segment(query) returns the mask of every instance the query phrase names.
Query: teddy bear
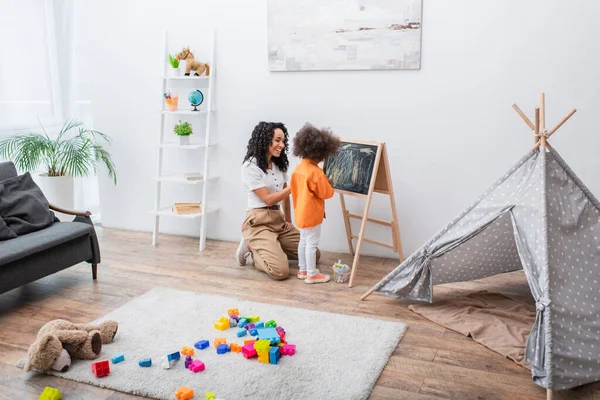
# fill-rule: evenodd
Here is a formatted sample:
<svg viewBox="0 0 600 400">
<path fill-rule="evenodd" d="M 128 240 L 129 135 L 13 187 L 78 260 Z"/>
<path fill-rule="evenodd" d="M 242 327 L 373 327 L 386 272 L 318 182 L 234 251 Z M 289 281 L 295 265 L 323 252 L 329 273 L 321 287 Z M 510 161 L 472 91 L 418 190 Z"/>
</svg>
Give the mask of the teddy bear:
<svg viewBox="0 0 600 400">
<path fill-rule="evenodd" d="M 99 356 L 103 344 L 111 343 L 118 330 L 118 322 L 111 320 L 105 321 L 98 324 L 78 324 L 65 320 L 60 319 L 47 322 L 38 332 L 36 340 L 29 348 L 24 370 L 29 371 L 33 368 L 42 371 L 51 369 L 62 372 L 66 372 L 70 366 L 71 359 L 95 359 Z"/>
</svg>

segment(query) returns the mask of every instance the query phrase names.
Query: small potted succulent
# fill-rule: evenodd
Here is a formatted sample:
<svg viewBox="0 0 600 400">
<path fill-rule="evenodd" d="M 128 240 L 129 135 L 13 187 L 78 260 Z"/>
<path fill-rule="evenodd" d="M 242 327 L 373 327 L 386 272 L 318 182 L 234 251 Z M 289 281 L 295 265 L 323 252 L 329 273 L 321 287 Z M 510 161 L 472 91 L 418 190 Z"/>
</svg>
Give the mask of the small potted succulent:
<svg viewBox="0 0 600 400">
<path fill-rule="evenodd" d="M 168 59 L 170 66 L 171 66 L 169 75 L 172 76 L 179 76 L 180 74 L 180 62 L 177 58 L 170 54 L 168 55 L 169 59 Z"/>
<path fill-rule="evenodd" d="M 174 133 L 178 136 L 179 136 L 181 146 L 182 145 L 188 145 L 189 143 L 189 137 L 192 133 L 193 135 L 192 125 L 188 122 L 182 122 L 180 119 L 179 123 L 174 126 Z"/>
</svg>

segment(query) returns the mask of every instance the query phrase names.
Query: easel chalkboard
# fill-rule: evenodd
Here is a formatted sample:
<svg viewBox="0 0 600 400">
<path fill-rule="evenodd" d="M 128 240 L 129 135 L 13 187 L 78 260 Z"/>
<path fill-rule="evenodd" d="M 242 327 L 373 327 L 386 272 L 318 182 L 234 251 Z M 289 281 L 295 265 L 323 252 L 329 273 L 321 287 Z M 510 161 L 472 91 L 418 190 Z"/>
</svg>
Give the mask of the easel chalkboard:
<svg viewBox="0 0 600 400">
<path fill-rule="evenodd" d="M 359 259 L 360 248 L 363 241 L 392 249 L 398 253 L 400 261 L 404 260 L 403 255 L 394 196 L 389 165 L 385 143 L 343 139 L 339 151 L 324 162 L 324 172 L 331 181 L 334 188 L 340 197 L 350 254 L 354 256 L 351 274 L 348 287 L 352 287 Z M 392 221 L 386 221 L 367 217 L 373 192 L 389 195 L 392 213 Z M 390 227 L 392 232 L 392 245 L 364 238 L 367 221 Z M 366 198 L 366 203 L 362 216 L 348 212 L 345 204 L 344 195 Z M 353 235 L 351 230 L 350 217 L 362 220 L 359 235 Z M 353 247 L 352 239 L 357 239 L 356 251 Z"/>
</svg>

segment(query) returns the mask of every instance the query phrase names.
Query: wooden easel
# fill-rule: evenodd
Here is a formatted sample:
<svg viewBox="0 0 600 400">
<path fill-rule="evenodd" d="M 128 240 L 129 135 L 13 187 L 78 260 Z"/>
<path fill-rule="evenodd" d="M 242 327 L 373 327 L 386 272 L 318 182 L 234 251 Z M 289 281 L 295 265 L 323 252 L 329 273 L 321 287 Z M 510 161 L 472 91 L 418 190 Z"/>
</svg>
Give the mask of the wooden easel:
<svg viewBox="0 0 600 400">
<path fill-rule="evenodd" d="M 351 140 L 341 140 L 344 142 L 377 146 L 377 151 L 375 159 L 373 171 L 371 177 L 369 189 L 367 194 L 356 193 L 348 191 L 336 189 L 336 192 L 339 193 L 350 254 L 354 256 L 349 283 L 349 287 L 352 287 L 360 256 L 360 249 L 363 241 L 392 249 L 398 253 L 400 261 L 403 261 L 403 255 L 399 228 L 390 170 L 385 143 Z M 392 213 L 392 221 L 386 221 L 368 217 L 368 214 L 372 196 L 374 192 L 380 193 L 388 195 L 390 200 Z M 364 237 L 367 222 L 372 222 L 381 225 L 390 227 L 392 232 L 392 245 L 365 238 Z M 350 213 L 347 209 L 345 204 L 344 195 L 366 198 L 366 203 L 362 216 L 357 214 Z M 361 226 L 358 235 L 353 235 L 350 223 L 350 218 L 361 219 Z M 356 248 L 354 250 L 352 239 L 357 239 Z"/>
</svg>

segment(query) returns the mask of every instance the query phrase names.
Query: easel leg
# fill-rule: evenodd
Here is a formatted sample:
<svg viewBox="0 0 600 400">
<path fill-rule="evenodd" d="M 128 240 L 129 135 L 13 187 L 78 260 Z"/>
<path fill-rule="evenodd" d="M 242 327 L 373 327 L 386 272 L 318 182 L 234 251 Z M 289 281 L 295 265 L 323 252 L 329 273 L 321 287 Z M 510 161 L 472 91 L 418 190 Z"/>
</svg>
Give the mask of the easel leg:
<svg viewBox="0 0 600 400">
<path fill-rule="evenodd" d="M 350 289 L 353 285 L 353 281 L 358 267 L 358 263 L 360 256 L 360 247 L 361 247 L 365 231 L 368 220 L 368 213 L 372 196 L 372 191 L 368 195 L 366 202 L 360 229 L 358 236 L 356 248 L 353 262 L 352 269 L 349 282 Z"/>
<path fill-rule="evenodd" d="M 350 220 L 346 206 L 344 196 L 342 193 L 339 194 L 340 198 L 343 215 L 346 232 L 347 240 L 349 249 L 349 253 L 350 255 L 354 255 L 355 254 L 353 249 L 352 238 L 352 234 Z"/>
<path fill-rule="evenodd" d="M 553 400 L 553 391 L 551 389 L 547 389 L 547 400 Z"/>
<path fill-rule="evenodd" d="M 387 189 L 389 193 L 389 197 L 391 205 L 392 215 L 393 219 L 392 224 L 392 231 L 394 243 L 394 251 L 398 253 L 400 262 L 404 261 L 401 238 L 400 233 L 395 200 L 392 181 L 391 180 L 391 171 L 389 166 L 389 162 L 387 154 L 387 148 L 385 144 L 382 145 L 383 159 L 386 175 Z"/>
</svg>

